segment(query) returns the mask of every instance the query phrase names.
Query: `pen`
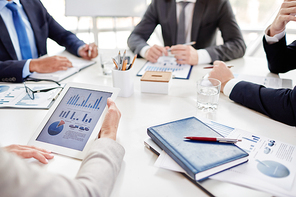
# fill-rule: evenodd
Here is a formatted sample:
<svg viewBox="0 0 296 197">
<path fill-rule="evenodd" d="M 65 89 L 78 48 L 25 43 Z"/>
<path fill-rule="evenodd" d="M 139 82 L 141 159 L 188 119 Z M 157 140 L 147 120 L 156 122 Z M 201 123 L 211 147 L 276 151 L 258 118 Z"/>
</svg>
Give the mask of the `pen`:
<svg viewBox="0 0 296 197">
<path fill-rule="evenodd" d="M 89 45 L 91 44 L 89 44 L 88 54 L 88 57 L 91 57 L 91 53 L 92 47 Z M 90 43 L 90 42 L 91 28 L 91 21 L 90 19 L 89 32 L 89 42 Z"/>
<path fill-rule="evenodd" d="M 198 141 L 208 141 L 217 142 L 230 143 L 234 143 L 242 141 L 241 139 L 224 138 L 220 137 L 221 138 L 217 137 L 219 138 L 211 137 L 201 137 L 185 136 L 187 137 L 183 137 L 186 139 Z"/>
<path fill-rule="evenodd" d="M 89 44 L 88 55 L 88 57 L 91 57 L 91 52 L 92 48 Z"/>
<path fill-rule="evenodd" d="M 213 66 L 205 66 L 207 67 L 203 67 L 203 69 L 211 69 L 215 67 Z M 233 65 L 229 65 L 226 67 L 230 68 L 235 67 Z"/>
<path fill-rule="evenodd" d="M 133 59 L 133 60 L 128 69 L 131 69 L 134 63 L 136 58 L 137 58 L 137 54 L 136 54 Z"/>
<path fill-rule="evenodd" d="M 126 53 L 126 49 L 123 54 L 122 61 L 121 60 L 121 64 L 122 66 L 125 59 Z"/>
<path fill-rule="evenodd" d="M 193 45 L 197 42 L 193 41 L 191 42 L 190 42 L 182 44 L 183 45 Z M 172 49 L 168 49 L 168 52 L 172 51 L 170 50 Z"/>
<path fill-rule="evenodd" d="M 118 70 L 118 66 L 116 60 L 113 58 L 112 57 L 113 62 L 115 65 L 117 70 Z"/>
<path fill-rule="evenodd" d="M 127 60 L 124 60 L 122 68 L 122 71 L 125 71 L 126 70 Z"/>
<path fill-rule="evenodd" d="M 193 45 L 197 42 L 193 41 L 191 42 L 185 43 L 182 45 Z"/>
<path fill-rule="evenodd" d="M 120 50 L 118 54 L 117 61 L 120 65 L 121 64 L 120 57 L 121 57 Z"/>
</svg>

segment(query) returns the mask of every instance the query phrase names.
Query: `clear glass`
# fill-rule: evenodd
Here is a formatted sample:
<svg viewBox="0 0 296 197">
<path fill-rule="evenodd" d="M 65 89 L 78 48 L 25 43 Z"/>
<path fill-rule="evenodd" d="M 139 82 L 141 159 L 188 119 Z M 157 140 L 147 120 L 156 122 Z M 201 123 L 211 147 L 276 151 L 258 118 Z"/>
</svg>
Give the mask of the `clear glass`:
<svg viewBox="0 0 296 197">
<path fill-rule="evenodd" d="M 219 80 L 211 78 L 204 78 L 198 81 L 197 82 L 197 108 L 204 111 L 213 111 L 217 109 L 218 105 L 219 95 L 220 93 L 221 83 Z"/>
<path fill-rule="evenodd" d="M 112 56 L 108 54 L 102 54 L 101 52 L 100 56 L 100 60 L 102 71 L 104 75 L 110 75 L 112 74 L 112 70 L 115 66 L 112 60 Z"/>
</svg>

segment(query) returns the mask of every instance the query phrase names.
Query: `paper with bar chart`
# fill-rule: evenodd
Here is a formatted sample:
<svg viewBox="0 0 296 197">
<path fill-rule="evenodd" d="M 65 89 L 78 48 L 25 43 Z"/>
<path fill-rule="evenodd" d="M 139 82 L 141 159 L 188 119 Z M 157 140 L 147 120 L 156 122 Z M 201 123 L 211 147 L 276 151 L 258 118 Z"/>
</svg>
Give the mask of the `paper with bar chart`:
<svg viewBox="0 0 296 197">
<path fill-rule="evenodd" d="M 174 57 L 168 56 L 161 56 L 156 63 L 153 63 L 148 61 L 141 69 L 138 73 L 137 76 L 141 76 L 147 71 L 157 71 L 168 72 L 172 72 L 172 74 L 173 78 L 178 79 L 189 79 L 191 73 L 192 67 L 191 65 L 185 64 L 180 64 L 176 63 L 176 59 Z"/>
<path fill-rule="evenodd" d="M 0 86 L 0 108 L 23 108 L 48 109 L 52 103 L 53 99 L 57 97 L 58 93 L 60 92 L 62 88 L 54 89 L 50 91 L 46 92 L 43 92 L 35 93 L 35 98 L 33 101 L 27 94 L 25 88 L 23 84 L 15 84 L 1 83 Z M 47 84 L 36 83 L 27 83 L 27 86 L 34 91 L 35 90 L 40 90 L 55 87 L 57 85 L 49 83 Z"/>
<path fill-rule="evenodd" d="M 262 136 L 257 135 L 240 129 L 230 127 L 207 119 L 201 118 L 202 121 L 225 137 L 242 139 L 242 141 L 235 144 L 249 153 L 249 161 L 243 164 L 225 171 L 212 176 L 209 178 L 223 181 L 231 182 L 231 183 L 243 185 L 268 192 L 280 196 L 296 196 L 296 146 Z M 164 152 L 161 152 L 159 157 L 156 161 L 155 166 L 179 172 L 186 172 L 179 165 Z"/>
<path fill-rule="evenodd" d="M 70 87 L 65 95 L 40 133 L 36 140 L 60 146 L 82 151 L 103 112 L 107 102 L 107 98 L 111 97 L 112 93 L 108 92 L 92 90 Z"/>
</svg>

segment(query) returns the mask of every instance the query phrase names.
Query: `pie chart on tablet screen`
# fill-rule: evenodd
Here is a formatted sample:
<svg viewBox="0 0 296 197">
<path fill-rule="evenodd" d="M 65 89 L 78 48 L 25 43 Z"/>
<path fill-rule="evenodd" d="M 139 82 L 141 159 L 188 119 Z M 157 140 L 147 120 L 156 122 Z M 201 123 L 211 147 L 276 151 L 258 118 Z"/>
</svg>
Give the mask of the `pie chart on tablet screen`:
<svg viewBox="0 0 296 197">
<path fill-rule="evenodd" d="M 61 121 L 57 121 L 51 124 L 48 129 L 48 133 L 53 136 L 56 135 L 57 135 L 63 130 L 65 122 L 62 120 Z"/>
</svg>

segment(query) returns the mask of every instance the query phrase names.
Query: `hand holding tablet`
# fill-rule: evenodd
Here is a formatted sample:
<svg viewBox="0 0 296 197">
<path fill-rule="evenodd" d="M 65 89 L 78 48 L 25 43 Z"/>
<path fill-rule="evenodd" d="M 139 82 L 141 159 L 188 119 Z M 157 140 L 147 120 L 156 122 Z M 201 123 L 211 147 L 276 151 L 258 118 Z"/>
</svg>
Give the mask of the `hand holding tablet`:
<svg viewBox="0 0 296 197">
<path fill-rule="evenodd" d="M 106 138 L 104 137 L 110 138 L 114 140 L 116 140 L 117 129 L 121 115 L 120 111 L 118 109 L 115 104 L 112 100 L 108 98 L 107 101 L 108 108 L 108 112 L 107 112 L 99 134 L 99 138 Z"/>
<path fill-rule="evenodd" d="M 53 152 L 80 159 L 83 159 L 85 153 L 88 149 L 92 141 L 98 137 L 98 133 L 92 131 L 100 131 L 103 121 L 102 115 L 107 111 L 107 99 L 110 98 L 114 101 L 120 89 L 109 87 L 93 86 L 95 85 L 72 83 L 68 83 L 57 100 L 51 108 L 39 127 L 30 140 L 28 144 L 44 148 Z M 106 133 L 102 134 L 102 136 L 111 134 L 116 136 L 116 132 L 120 116 L 120 113 L 112 100 L 108 102 L 110 108 L 107 114 L 106 121 L 104 124 L 102 130 L 105 127 L 110 127 L 111 123 L 116 123 L 113 128 L 108 128 Z M 107 115 L 112 113 L 118 113 L 114 115 Z M 114 134 L 111 133 L 115 130 Z"/>
</svg>

